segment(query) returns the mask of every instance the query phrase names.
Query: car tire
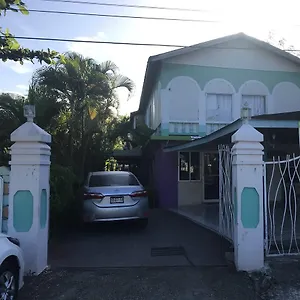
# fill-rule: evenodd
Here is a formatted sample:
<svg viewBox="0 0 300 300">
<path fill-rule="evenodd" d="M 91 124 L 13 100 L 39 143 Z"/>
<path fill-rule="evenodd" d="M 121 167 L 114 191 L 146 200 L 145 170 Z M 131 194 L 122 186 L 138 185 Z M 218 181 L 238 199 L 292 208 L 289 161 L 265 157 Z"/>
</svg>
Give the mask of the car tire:
<svg viewBox="0 0 300 300">
<path fill-rule="evenodd" d="M 142 229 L 146 229 L 148 225 L 148 219 L 142 219 L 140 220 L 139 221 L 139 227 Z"/>
<path fill-rule="evenodd" d="M 8 291 L 10 296 L 12 296 L 12 298 L 6 298 L 9 299 L 15 300 L 18 298 L 19 278 L 19 273 L 18 269 L 16 265 L 8 261 L 4 261 L 4 262 L 0 267 L 0 300 L 4 292 Z M 11 279 L 13 280 L 12 285 L 9 290 L 4 291 L 4 290 Z"/>
</svg>

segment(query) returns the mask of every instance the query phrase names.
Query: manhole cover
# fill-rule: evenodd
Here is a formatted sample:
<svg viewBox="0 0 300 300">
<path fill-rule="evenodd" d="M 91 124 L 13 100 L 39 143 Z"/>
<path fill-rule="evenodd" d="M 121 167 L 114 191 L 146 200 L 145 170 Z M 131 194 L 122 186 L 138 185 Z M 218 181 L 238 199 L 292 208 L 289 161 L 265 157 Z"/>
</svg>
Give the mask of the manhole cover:
<svg viewBox="0 0 300 300">
<path fill-rule="evenodd" d="M 176 256 L 185 255 L 185 251 L 183 247 L 161 247 L 159 248 L 151 248 L 151 256 Z"/>
</svg>

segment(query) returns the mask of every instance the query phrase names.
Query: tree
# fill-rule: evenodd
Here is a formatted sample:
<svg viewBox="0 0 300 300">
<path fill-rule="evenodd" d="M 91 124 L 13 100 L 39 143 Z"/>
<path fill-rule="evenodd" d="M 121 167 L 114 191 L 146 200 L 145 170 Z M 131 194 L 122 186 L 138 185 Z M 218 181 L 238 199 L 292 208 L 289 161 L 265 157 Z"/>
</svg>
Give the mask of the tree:
<svg viewBox="0 0 300 300">
<path fill-rule="evenodd" d="M 40 63 L 45 62 L 48 64 L 52 63 L 54 59 L 62 57 L 55 51 L 51 51 L 49 48 L 47 51 L 41 50 L 29 50 L 31 49 L 21 47 L 7 28 L 4 32 L 0 26 L 0 58 L 3 61 L 11 60 L 20 62 L 21 64 L 25 60 L 33 61 L 33 59 L 37 59 Z M 0 16 L 5 16 L 7 11 L 20 12 L 25 15 L 28 15 L 28 10 L 27 10 L 24 2 L 20 0 L 0 0 Z"/>
<path fill-rule="evenodd" d="M 66 150 L 68 163 L 78 170 L 75 172 L 83 176 L 86 163 L 86 159 L 88 152 L 92 153 L 95 145 L 102 148 L 102 152 L 108 150 L 112 143 L 108 138 L 115 125 L 115 119 L 112 108 L 118 108 L 119 102 L 116 91 L 120 88 L 125 88 L 129 91 L 129 95 L 133 92 L 134 86 L 133 82 L 127 77 L 119 74 L 118 69 L 114 63 L 109 61 L 99 64 L 94 60 L 73 52 L 69 52 L 64 55 L 64 60 L 58 60 L 55 64 L 44 67 L 36 71 L 33 77 L 32 84 L 35 88 L 41 88 L 48 96 L 52 95 L 56 98 L 58 102 L 63 103 L 61 110 L 55 135 L 58 135 L 60 140 Z"/>
<path fill-rule="evenodd" d="M 287 44 L 287 40 L 283 37 L 278 37 L 276 38 L 274 31 L 270 31 L 268 35 L 268 37 L 267 42 L 270 44 L 283 50 L 290 50 L 289 52 L 294 55 L 298 57 L 300 57 L 300 51 L 296 51 L 293 45 L 289 45 Z"/>
</svg>

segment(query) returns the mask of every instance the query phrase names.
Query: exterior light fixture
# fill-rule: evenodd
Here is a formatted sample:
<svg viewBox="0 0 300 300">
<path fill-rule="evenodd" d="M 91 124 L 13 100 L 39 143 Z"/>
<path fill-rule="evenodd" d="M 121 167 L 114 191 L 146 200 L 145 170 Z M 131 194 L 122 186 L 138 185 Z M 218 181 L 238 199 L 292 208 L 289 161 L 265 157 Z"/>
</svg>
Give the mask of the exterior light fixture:
<svg viewBox="0 0 300 300">
<path fill-rule="evenodd" d="M 248 122 L 248 121 L 251 117 L 251 108 L 250 108 L 246 106 L 244 106 L 241 111 L 241 117 L 243 121 L 244 119 L 244 122 Z"/>
<path fill-rule="evenodd" d="M 35 105 L 24 105 L 24 115 L 27 119 L 27 122 L 33 122 L 33 120 L 35 116 Z"/>
</svg>

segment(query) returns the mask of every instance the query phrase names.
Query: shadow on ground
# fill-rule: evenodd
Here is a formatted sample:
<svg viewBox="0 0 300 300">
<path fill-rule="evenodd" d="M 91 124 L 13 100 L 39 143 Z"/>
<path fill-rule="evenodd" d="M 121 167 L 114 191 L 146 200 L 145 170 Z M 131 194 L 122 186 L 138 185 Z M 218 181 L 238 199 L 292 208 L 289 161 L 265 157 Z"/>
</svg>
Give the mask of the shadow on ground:
<svg viewBox="0 0 300 300">
<path fill-rule="evenodd" d="M 49 264 L 53 267 L 138 267 L 161 266 L 187 266 L 191 265 L 196 266 L 215 266 L 226 265 L 224 252 L 228 251 L 229 243 L 219 236 L 212 232 L 201 227 L 186 219 L 171 212 L 160 210 L 153 210 L 150 215 L 148 228 L 144 229 L 139 228 L 137 222 L 109 224 L 99 224 L 87 227 L 83 230 L 74 231 L 63 235 L 50 244 L 49 251 Z M 184 249 L 182 255 L 170 255 L 166 252 L 161 256 L 155 256 L 151 255 L 154 248 L 175 248 Z"/>
<path fill-rule="evenodd" d="M 203 300 L 252 300 L 256 299 L 252 282 L 246 274 L 241 273 L 237 273 L 225 267 L 170 267 L 158 268 L 153 268 L 95 269 L 97 268 L 85 269 L 69 269 L 50 271 L 36 278 L 29 278 L 24 289 L 21 294 L 21 300 L 95 300 L 93 299 L 114 300 L 118 299 L 127 300 L 164 300 L 192 300 L 196 299 Z"/>
<path fill-rule="evenodd" d="M 44 272 L 41 276 L 27 278 L 20 296 L 20 300 L 60 300 L 101 299 L 105 300 L 116 299 L 128 300 L 173 299 L 179 300 L 198 299 L 204 300 L 209 299 L 251 300 L 255 299 L 254 291 L 252 282 L 246 274 L 237 273 L 226 264 L 225 253 L 229 248 L 229 243 L 217 235 L 172 212 L 160 210 L 153 210 L 150 215 L 148 228 L 144 230 L 138 227 L 136 222 L 98 225 L 62 234 L 56 240 L 51 242 L 49 249 L 49 262 L 52 270 Z M 153 251 L 156 248 L 167 248 L 174 250 L 170 252 Z M 177 253 L 174 249 L 183 249 Z M 153 253 L 161 253 L 155 257 Z"/>
</svg>

